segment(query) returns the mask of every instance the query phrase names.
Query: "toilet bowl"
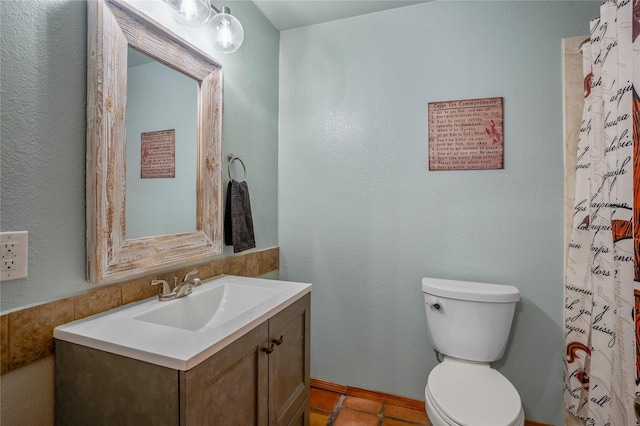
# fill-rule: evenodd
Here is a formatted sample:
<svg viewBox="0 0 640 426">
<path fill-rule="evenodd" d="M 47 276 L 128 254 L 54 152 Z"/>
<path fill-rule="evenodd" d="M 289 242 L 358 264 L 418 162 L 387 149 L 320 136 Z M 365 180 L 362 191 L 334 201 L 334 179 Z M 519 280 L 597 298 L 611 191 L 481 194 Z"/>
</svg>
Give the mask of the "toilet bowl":
<svg viewBox="0 0 640 426">
<path fill-rule="evenodd" d="M 519 393 L 506 377 L 491 367 L 490 363 L 501 358 L 506 348 L 516 303 L 519 299 L 519 290 L 513 286 L 424 278 L 422 282 L 426 311 L 429 339 L 436 352 L 442 356 L 442 362 L 430 371 L 425 389 L 425 401 L 427 414 L 433 426 L 524 426 L 524 414 Z"/>
<path fill-rule="evenodd" d="M 443 362 L 434 368 L 430 373 L 425 391 L 425 401 L 427 414 L 431 422 L 435 426 L 524 426 L 524 414 L 518 392 L 509 381 L 496 370 L 485 364 L 467 362 L 446 357 Z"/>
</svg>

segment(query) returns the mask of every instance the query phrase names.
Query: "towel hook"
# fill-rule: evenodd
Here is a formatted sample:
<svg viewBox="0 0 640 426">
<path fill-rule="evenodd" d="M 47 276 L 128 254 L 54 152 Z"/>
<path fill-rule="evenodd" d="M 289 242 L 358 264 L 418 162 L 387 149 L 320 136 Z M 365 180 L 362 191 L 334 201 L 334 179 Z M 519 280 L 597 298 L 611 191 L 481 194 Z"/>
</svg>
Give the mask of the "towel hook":
<svg viewBox="0 0 640 426">
<path fill-rule="evenodd" d="M 243 161 L 238 157 L 233 154 L 229 153 L 227 157 L 228 161 L 228 172 L 229 180 L 232 180 L 231 173 L 231 165 L 234 161 L 238 160 L 241 164 L 243 168 L 244 172 L 244 181 L 246 181 L 247 173 L 245 165 Z"/>
</svg>

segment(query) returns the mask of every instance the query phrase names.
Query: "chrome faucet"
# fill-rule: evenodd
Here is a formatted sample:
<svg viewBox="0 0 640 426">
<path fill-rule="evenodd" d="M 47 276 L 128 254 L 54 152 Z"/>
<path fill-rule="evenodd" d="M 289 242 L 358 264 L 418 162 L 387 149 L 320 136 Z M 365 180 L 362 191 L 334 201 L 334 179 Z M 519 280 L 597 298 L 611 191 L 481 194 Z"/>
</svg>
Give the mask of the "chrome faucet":
<svg viewBox="0 0 640 426">
<path fill-rule="evenodd" d="M 194 286 L 195 287 L 201 285 L 201 279 L 192 276 L 198 273 L 198 270 L 193 270 L 185 275 L 181 283 L 177 283 L 177 277 L 174 277 L 174 287 L 172 291 L 166 280 L 153 280 L 150 285 L 155 285 L 162 284 L 162 290 L 159 295 L 159 301 L 165 301 L 172 300 L 183 297 L 191 293 Z"/>
<path fill-rule="evenodd" d="M 176 285 L 175 286 L 173 291 L 176 293 L 176 299 L 187 295 L 191 293 L 193 288 L 201 285 L 201 280 L 196 277 L 191 277 L 197 274 L 199 270 L 193 270 L 185 275 L 181 283 Z M 175 277 L 174 280 L 178 280 Z"/>
</svg>

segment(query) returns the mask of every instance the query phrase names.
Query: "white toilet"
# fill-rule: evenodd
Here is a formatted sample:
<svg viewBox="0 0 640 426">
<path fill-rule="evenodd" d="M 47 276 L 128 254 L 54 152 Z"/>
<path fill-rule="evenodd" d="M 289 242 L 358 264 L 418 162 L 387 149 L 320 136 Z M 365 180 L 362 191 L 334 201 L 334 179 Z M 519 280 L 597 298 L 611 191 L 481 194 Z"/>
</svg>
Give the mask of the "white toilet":
<svg viewBox="0 0 640 426">
<path fill-rule="evenodd" d="M 430 341 L 436 351 L 442 355 L 443 361 L 430 372 L 425 390 L 425 400 L 427 414 L 433 426 L 524 426 L 524 413 L 518 392 L 509 381 L 489 364 L 501 358 L 506 348 L 516 303 L 520 300 L 518 289 L 512 286 L 427 278 L 423 278 L 422 283 Z"/>
</svg>

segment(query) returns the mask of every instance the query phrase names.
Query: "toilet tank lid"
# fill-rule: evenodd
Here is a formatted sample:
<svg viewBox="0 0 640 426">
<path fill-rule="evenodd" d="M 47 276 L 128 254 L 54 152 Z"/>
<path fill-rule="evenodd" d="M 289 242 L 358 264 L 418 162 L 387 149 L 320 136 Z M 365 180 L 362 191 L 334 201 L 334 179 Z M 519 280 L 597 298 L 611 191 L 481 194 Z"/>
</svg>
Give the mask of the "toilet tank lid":
<svg viewBox="0 0 640 426">
<path fill-rule="evenodd" d="M 422 291 L 431 295 L 461 300 L 477 301 L 499 303 L 506 303 L 517 302 L 520 298 L 518 289 L 515 286 L 462 281 L 432 278 L 422 278 Z"/>
</svg>

